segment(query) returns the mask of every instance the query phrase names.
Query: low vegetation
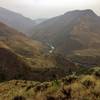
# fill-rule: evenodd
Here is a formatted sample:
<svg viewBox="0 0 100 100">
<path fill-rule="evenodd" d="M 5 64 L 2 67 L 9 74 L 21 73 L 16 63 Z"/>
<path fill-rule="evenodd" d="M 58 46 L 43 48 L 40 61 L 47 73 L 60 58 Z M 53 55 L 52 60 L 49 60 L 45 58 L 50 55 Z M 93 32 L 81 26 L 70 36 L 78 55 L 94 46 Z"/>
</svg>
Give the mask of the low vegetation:
<svg viewBox="0 0 100 100">
<path fill-rule="evenodd" d="M 86 71 L 88 72 L 89 70 L 91 71 L 91 75 L 90 73 L 86 75 L 83 74 L 79 75 L 74 74 L 70 75 L 67 76 L 61 79 L 57 80 L 50 81 L 41 83 L 41 82 L 30 81 L 20 80 L 14 80 L 6 82 L 1 83 L 0 86 L 0 100 L 100 100 L 100 76 L 97 74 L 95 73 L 100 72 L 100 67 L 90 69 Z"/>
</svg>

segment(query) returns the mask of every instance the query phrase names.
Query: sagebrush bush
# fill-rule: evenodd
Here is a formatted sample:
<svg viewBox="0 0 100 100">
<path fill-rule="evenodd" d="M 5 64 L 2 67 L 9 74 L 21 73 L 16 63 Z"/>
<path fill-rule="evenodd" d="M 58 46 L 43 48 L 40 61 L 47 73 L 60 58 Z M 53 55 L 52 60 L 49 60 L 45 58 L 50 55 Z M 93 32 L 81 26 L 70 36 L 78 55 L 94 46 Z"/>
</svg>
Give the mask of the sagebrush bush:
<svg viewBox="0 0 100 100">
<path fill-rule="evenodd" d="M 77 79 L 78 81 L 78 76 L 74 76 L 72 75 L 67 77 L 63 79 L 62 78 L 63 83 L 67 85 L 72 83 L 76 81 Z"/>
<path fill-rule="evenodd" d="M 82 79 L 81 82 L 86 88 L 94 87 L 95 85 L 95 81 L 96 81 L 94 77 L 88 75 Z"/>
<path fill-rule="evenodd" d="M 25 97 L 21 96 L 16 96 L 12 99 L 15 100 L 26 100 Z"/>
</svg>

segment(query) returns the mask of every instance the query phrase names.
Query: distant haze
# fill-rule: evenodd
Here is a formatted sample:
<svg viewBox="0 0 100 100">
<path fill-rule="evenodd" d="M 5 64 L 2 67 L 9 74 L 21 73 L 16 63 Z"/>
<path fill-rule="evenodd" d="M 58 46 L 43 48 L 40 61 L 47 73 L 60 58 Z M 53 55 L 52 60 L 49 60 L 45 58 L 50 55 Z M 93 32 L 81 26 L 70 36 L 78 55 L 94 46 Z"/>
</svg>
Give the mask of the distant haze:
<svg viewBox="0 0 100 100">
<path fill-rule="evenodd" d="M 70 10 L 83 9 L 91 9 L 97 13 L 99 16 L 100 14 L 100 0 L 0 0 L 0 7 L 3 7 L 22 14 L 25 16 L 32 18 L 32 19 L 47 18 L 53 17 L 64 13 Z"/>
</svg>

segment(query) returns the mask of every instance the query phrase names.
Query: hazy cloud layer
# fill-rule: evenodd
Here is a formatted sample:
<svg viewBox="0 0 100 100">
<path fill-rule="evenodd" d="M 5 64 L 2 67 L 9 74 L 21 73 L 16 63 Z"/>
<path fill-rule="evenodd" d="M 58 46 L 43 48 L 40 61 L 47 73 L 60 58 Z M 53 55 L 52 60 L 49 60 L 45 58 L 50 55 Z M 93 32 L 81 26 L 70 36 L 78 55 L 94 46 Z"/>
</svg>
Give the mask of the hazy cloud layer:
<svg viewBox="0 0 100 100">
<path fill-rule="evenodd" d="M 79 9 L 91 9 L 95 11 L 99 16 L 100 14 L 100 0 L 0 0 L 0 7 L 4 7 L 9 9 L 20 13 L 24 15 L 25 16 L 26 16 L 30 17 L 34 19 L 41 18 L 51 17 L 59 15 L 64 13 L 70 10 Z"/>
</svg>

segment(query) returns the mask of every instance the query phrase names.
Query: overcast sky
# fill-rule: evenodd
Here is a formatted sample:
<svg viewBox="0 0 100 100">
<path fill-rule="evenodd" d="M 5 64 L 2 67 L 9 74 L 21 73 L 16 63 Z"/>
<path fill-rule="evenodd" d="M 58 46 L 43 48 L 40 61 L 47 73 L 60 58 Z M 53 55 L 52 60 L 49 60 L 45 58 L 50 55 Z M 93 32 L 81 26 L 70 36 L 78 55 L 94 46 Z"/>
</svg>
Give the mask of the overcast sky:
<svg viewBox="0 0 100 100">
<path fill-rule="evenodd" d="M 83 9 L 91 9 L 95 11 L 99 16 L 100 14 L 100 0 L 0 0 L 0 7 L 4 7 L 8 9 L 12 10 L 16 12 L 18 12 L 24 15 L 25 16 L 35 19 L 42 18 L 47 18 L 59 15 L 64 13 L 70 10 Z"/>
</svg>

